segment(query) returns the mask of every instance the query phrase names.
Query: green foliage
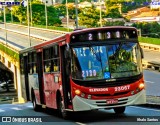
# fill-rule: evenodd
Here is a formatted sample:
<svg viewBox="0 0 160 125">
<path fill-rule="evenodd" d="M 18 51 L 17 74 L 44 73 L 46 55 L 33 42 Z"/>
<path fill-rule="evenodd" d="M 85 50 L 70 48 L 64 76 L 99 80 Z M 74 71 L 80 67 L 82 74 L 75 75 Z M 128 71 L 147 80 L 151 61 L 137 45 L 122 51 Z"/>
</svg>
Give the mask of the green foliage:
<svg viewBox="0 0 160 125">
<path fill-rule="evenodd" d="M 13 58 L 15 58 L 18 62 L 19 58 L 19 54 L 16 52 L 10 49 L 4 45 L 5 44 L 0 43 L 0 50 L 4 52 L 8 55 L 12 57 Z"/>
<path fill-rule="evenodd" d="M 26 8 L 25 8 L 21 6 L 14 6 L 12 12 L 13 15 L 18 18 L 18 19 L 20 23 L 25 22 L 27 18 L 26 17 Z"/>
<path fill-rule="evenodd" d="M 119 8 L 114 8 L 116 9 L 112 9 L 108 12 L 107 17 L 110 18 L 121 18 L 122 17 L 118 9 Z"/>
<path fill-rule="evenodd" d="M 86 2 L 91 2 L 93 0 L 77 0 L 77 1 L 81 2 L 88 1 Z M 68 3 L 75 3 L 75 0 L 67 0 Z M 66 0 L 63 0 L 62 4 L 66 4 Z"/>
<path fill-rule="evenodd" d="M 124 23 L 126 22 L 120 21 L 116 21 L 114 22 L 106 22 L 104 26 L 124 26 Z"/>
<path fill-rule="evenodd" d="M 66 14 L 66 9 L 65 5 L 62 4 L 56 7 L 55 8 L 58 15 L 59 16 L 65 16 Z"/>
<path fill-rule="evenodd" d="M 35 25 L 35 24 L 38 25 L 45 25 L 46 23 L 45 10 L 45 6 L 42 4 L 37 3 L 33 3 L 32 6 L 32 24 Z M 62 23 L 61 22 L 57 15 L 56 10 L 54 7 L 50 6 L 48 7 L 47 8 L 48 22 L 48 26 L 54 26 L 52 25 L 58 26 Z M 13 6 L 13 11 L 12 11 L 14 16 L 18 18 L 18 19 L 20 23 L 24 22 L 22 23 L 27 24 L 27 18 L 26 7 L 20 6 L 15 6 L 14 8 Z"/>
<path fill-rule="evenodd" d="M 152 44 L 159 45 L 160 45 L 160 41 L 159 38 L 154 38 L 144 37 L 140 37 L 138 38 L 139 42 Z"/>
<path fill-rule="evenodd" d="M 93 8 L 84 8 L 80 14 L 79 12 L 79 24 L 80 26 L 91 27 L 95 27 L 99 26 L 100 16 L 100 11 L 95 9 L 96 8 L 91 7 Z M 104 11 L 103 13 L 102 11 L 102 15 L 105 15 Z"/>
<path fill-rule="evenodd" d="M 7 7 L 6 10 L 6 22 L 11 22 L 11 12 Z M 0 19 L 3 23 L 4 19 L 4 14 L 2 13 L 1 17 L 0 15 Z M 14 21 L 19 21 L 18 18 L 13 15 L 12 14 L 13 20 Z"/>
<path fill-rule="evenodd" d="M 40 25 L 44 25 L 46 24 L 45 17 L 46 19 L 45 14 L 45 6 L 42 4 L 32 4 L 32 10 L 33 20 L 33 24 Z M 61 21 L 60 21 L 56 12 L 56 9 L 51 6 L 47 7 L 48 22 L 48 26 L 56 25 L 56 26 L 61 24 Z"/>
<path fill-rule="evenodd" d="M 138 28 L 136 29 L 141 29 L 141 32 L 142 36 L 146 36 L 156 38 L 160 38 L 160 25 L 156 22 L 149 23 L 145 22 L 141 22 L 143 23 L 135 23 L 131 26 Z"/>
<path fill-rule="evenodd" d="M 66 6 L 63 4 L 60 5 L 56 7 L 55 8 L 58 16 L 60 17 L 61 16 L 65 17 L 66 15 Z M 69 8 L 68 6 L 68 12 L 69 16 L 71 19 L 75 19 L 75 7 L 74 6 L 70 6 Z M 78 13 L 82 12 L 80 11 L 82 10 L 78 9 Z"/>
</svg>

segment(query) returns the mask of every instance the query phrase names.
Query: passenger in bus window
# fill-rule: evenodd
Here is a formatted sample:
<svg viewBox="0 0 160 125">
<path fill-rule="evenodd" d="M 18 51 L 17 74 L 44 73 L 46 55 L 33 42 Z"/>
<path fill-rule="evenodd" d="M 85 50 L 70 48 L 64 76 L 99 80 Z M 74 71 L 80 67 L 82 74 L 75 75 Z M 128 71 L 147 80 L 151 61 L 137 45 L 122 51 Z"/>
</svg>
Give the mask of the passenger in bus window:
<svg viewBox="0 0 160 125">
<path fill-rule="evenodd" d="M 34 63 L 33 69 L 33 73 L 36 73 L 36 65 Z"/>
<path fill-rule="evenodd" d="M 32 74 L 32 67 L 30 63 L 29 67 L 30 67 L 29 73 Z"/>
<path fill-rule="evenodd" d="M 60 71 L 59 70 L 59 65 L 58 61 L 59 63 L 58 59 L 55 59 L 53 63 L 54 63 L 53 66 L 53 68 L 54 72 Z"/>
<path fill-rule="evenodd" d="M 51 63 L 50 62 L 46 62 L 45 68 L 45 72 L 50 72 L 51 67 Z"/>
</svg>

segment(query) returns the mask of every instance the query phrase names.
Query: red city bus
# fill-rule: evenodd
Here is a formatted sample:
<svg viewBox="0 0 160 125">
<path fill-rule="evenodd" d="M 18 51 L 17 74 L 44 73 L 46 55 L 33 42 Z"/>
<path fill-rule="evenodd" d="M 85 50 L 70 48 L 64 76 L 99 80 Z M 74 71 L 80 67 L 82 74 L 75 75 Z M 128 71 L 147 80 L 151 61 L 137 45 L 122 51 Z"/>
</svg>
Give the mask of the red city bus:
<svg viewBox="0 0 160 125">
<path fill-rule="evenodd" d="M 33 104 L 34 110 L 39 110 L 43 107 L 47 107 L 57 109 L 64 118 L 66 118 L 69 111 L 82 111 L 102 109 L 114 109 L 115 113 L 124 113 L 126 106 L 133 105 L 137 105 L 146 103 L 145 86 L 143 75 L 142 64 L 143 53 L 138 41 L 137 31 L 134 27 L 115 26 L 85 29 L 75 31 L 56 38 L 52 40 L 30 47 L 21 51 L 20 56 L 21 79 L 22 83 L 23 94 L 27 101 L 32 100 Z"/>
</svg>

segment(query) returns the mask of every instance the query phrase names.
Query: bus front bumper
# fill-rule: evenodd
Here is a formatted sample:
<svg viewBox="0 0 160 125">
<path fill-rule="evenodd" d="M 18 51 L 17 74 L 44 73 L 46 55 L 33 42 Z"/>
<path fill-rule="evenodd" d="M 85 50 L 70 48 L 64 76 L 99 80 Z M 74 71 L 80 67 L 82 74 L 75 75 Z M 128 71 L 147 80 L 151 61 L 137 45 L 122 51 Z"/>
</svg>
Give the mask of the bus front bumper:
<svg viewBox="0 0 160 125">
<path fill-rule="evenodd" d="M 136 94 L 132 96 L 120 98 L 118 98 L 118 103 L 114 104 L 107 104 L 107 99 L 99 100 L 94 100 L 83 98 L 79 96 L 75 96 L 73 99 L 73 110 L 76 111 L 85 111 L 89 110 L 104 109 L 102 108 L 107 109 L 108 107 L 108 109 L 116 107 L 120 107 L 125 106 L 134 105 L 145 104 L 146 102 L 146 93 L 144 89 L 143 90 Z"/>
</svg>

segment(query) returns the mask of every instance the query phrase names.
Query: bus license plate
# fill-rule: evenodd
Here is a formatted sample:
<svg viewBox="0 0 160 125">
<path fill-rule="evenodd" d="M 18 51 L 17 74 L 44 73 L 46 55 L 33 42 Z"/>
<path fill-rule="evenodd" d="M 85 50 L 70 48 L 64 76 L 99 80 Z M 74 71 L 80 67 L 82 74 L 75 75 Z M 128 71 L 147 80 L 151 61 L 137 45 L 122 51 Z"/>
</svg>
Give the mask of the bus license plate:
<svg viewBox="0 0 160 125">
<path fill-rule="evenodd" d="M 107 104 L 117 104 L 118 103 L 118 99 L 109 99 L 108 101 L 107 99 Z"/>
</svg>

